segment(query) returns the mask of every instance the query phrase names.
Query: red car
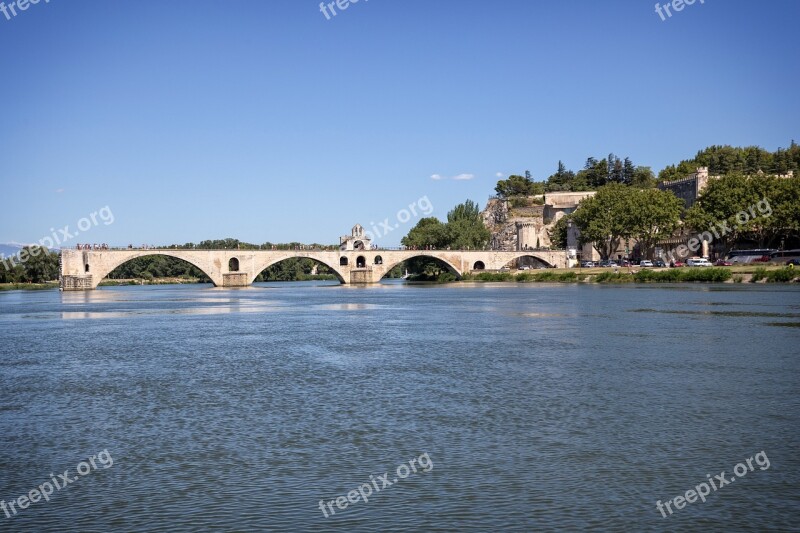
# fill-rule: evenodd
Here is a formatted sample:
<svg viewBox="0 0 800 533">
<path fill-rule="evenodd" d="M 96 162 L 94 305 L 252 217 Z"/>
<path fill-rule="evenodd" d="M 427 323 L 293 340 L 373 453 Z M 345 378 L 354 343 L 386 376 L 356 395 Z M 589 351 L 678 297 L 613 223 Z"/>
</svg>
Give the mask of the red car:
<svg viewBox="0 0 800 533">
<path fill-rule="evenodd" d="M 674 261 L 670 263 L 670 267 L 673 268 L 683 267 L 686 265 L 681 261 Z"/>
<path fill-rule="evenodd" d="M 713 264 L 716 266 L 731 266 L 734 264 L 733 263 L 724 259 L 720 258 Z"/>
</svg>

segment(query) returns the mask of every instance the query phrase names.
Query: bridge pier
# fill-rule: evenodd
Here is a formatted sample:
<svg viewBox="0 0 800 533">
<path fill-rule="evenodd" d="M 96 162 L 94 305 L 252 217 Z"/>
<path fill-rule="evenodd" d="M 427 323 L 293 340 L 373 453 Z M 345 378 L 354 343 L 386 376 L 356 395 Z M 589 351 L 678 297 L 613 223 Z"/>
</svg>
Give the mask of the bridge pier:
<svg viewBox="0 0 800 533">
<path fill-rule="evenodd" d="M 62 275 L 60 281 L 60 288 L 65 291 L 79 291 L 92 290 L 97 286 L 92 283 L 92 275 Z"/>
<path fill-rule="evenodd" d="M 249 280 L 250 276 L 249 272 L 234 272 L 232 273 L 226 273 L 222 274 L 223 280 L 222 287 L 246 287 L 251 284 Z"/>
</svg>

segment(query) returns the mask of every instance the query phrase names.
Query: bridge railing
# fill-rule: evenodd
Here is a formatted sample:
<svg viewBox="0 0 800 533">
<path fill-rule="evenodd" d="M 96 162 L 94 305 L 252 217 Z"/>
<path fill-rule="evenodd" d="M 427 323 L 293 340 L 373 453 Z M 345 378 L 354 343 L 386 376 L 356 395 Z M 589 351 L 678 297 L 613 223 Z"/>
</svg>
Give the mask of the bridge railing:
<svg viewBox="0 0 800 533">
<path fill-rule="evenodd" d="M 152 246 L 148 245 L 123 247 L 113 246 L 93 246 L 85 247 L 79 248 L 66 248 L 71 250 L 104 251 L 152 251 L 156 252 L 163 251 L 237 251 L 241 252 L 260 251 L 298 251 L 302 252 L 317 251 L 326 251 L 330 252 L 343 251 L 337 246 L 302 246 L 290 247 L 286 246 L 233 248 L 206 248 L 175 246 Z M 492 247 L 472 248 L 404 247 L 376 247 L 361 251 L 369 252 L 380 251 L 449 251 L 462 252 L 485 251 L 508 252 L 565 252 L 566 249 L 541 247 L 537 248 L 529 248 L 521 250 L 510 250 Z"/>
</svg>

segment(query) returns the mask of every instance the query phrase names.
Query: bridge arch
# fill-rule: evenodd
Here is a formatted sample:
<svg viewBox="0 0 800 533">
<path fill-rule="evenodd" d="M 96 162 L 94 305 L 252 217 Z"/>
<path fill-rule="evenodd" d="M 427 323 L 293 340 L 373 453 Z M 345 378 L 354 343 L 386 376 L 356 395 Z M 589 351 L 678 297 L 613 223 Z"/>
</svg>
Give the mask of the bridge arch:
<svg viewBox="0 0 800 533">
<path fill-rule="evenodd" d="M 108 257 L 115 257 L 114 260 L 103 259 L 95 262 L 91 261 L 87 262 L 85 266 L 86 272 L 92 274 L 92 283 L 93 287 L 97 287 L 101 281 L 117 268 L 133 260 L 144 257 L 153 256 L 165 256 L 175 258 L 190 264 L 195 267 L 208 277 L 215 286 L 222 286 L 222 279 L 214 275 L 212 269 L 196 260 L 192 257 L 190 252 L 155 250 L 143 250 L 128 253 L 117 259 L 114 255 L 108 254 Z"/>
<path fill-rule="evenodd" d="M 396 266 L 402 262 L 417 258 L 424 258 L 433 259 L 438 261 L 445 265 L 445 266 L 450 273 L 454 274 L 457 279 L 461 279 L 463 273 L 459 271 L 459 268 L 450 261 L 434 253 L 428 252 L 421 252 L 419 253 L 410 253 L 399 260 L 384 262 L 384 272 L 380 279 L 382 279 Z"/>
<path fill-rule="evenodd" d="M 258 263 L 256 263 L 254 270 L 251 274 L 251 278 L 249 280 L 249 284 L 252 284 L 259 275 L 265 270 L 283 261 L 291 259 L 310 259 L 330 269 L 337 278 L 340 283 L 346 283 L 345 277 L 338 267 L 334 265 L 330 262 L 313 254 L 287 254 L 283 256 Z"/>
<path fill-rule="evenodd" d="M 507 267 L 513 263 L 518 262 L 522 259 L 528 259 L 533 260 L 534 264 L 540 264 L 545 267 L 552 268 L 554 265 L 548 261 L 539 256 L 538 254 L 532 253 L 529 251 L 522 251 L 510 259 L 505 263 L 504 267 Z"/>
</svg>

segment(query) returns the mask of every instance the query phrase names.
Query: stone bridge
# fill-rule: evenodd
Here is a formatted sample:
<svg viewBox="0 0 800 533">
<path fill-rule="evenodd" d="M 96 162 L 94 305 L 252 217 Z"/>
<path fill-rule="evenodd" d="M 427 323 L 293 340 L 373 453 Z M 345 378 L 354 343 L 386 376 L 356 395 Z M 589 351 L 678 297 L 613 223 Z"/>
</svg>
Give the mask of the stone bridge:
<svg viewBox="0 0 800 533">
<path fill-rule="evenodd" d="M 100 250 L 64 250 L 61 255 L 60 282 L 62 290 L 94 290 L 102 280 L 117 267 L 128 261 L 141 257 L 159 255 L 174 257 L 192 264 L 206 274 L 217 287 L 248 287 L 263 270 L 281 261 L 292 258 L 309 258 L 330 268 L 342 284 L 362 284 L 377 283 L 395 266 L 401 262 L 416 257 L 430 257 L 442 261 L 450 271 L 460 278 L 464 273 L 483 270 L 498 270 L 523 257 L 534 258 L 546 266 L 565 267 L 567 262 L 566 252 L 542 250 L 513 251 L 415 250 L 289 250 L 283 251 L 235 250 L 155 249 Z"/>
</svg>

